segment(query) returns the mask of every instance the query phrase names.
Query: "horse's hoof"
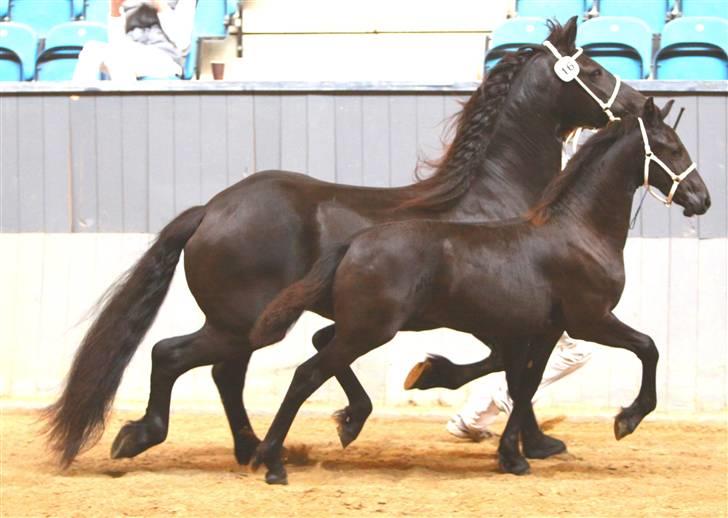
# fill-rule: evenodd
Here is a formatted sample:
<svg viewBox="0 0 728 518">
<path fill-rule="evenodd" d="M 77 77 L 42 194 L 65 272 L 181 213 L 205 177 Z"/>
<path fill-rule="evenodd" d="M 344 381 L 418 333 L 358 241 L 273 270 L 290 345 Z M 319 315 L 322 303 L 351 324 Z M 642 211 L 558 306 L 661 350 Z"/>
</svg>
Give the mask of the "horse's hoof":
<svg viewBox="0 0 728 518">
<path fill-rule="evenodd" d="M 249 464 L 254 454 L 258 444 L 255 444 L 251 446 L 235 446 L 235 452 L 234 452 L 236 460 L 239 465 L 244 466 Z"/>
<path fill-rule="evenodd" d="M 629 409 L 624 409 L 615 417 L 614 428 L 614 433 L 616 440 L 620 440 L 630 434 L 633 433 L 643 418 L 638 414 L 630 414 Z"/>
<path fill-rule="evenodd" d="M 130 458 L 134 457 L 153 446 L 164 441 L 165 435 L 163 432 L 155 431 L 143 421 L 130 422 L 126 424 L 121 428 L 112 444 L 111 451 L 111 459 Z"/>
<path fill-rule="evenodd" d="M 426 361 L 419 362 L 411 369 L 406 378 L 404 384 L 404 390 L 421 389 L 426 388 L 426 380 L 432 369 L 432 365 L 429 359 L 424 360 Z"/>
<path fill-rule="evenodd" d="M 261 441 L 256 437 L 252 430 L 246 431 L 234 437 L 235 445 L 234 451 L 236 460 L 239 465 L 245 465 L 249 464 L 257 448 Z"/>
<path fill-rule="evenodd" d="M 287 473 L 284 467 L 282 465 L 278 468 L 269 470 L 266 474 L 265 479 L 266 483 L 272 485 L 288 485 Z"/>
<path fill-rule="evenodd" d="M 530 473 L 530 465 L 524 457 L 520 456 L 506 456 L 499 453 L 499 466 L 502 472 L 517 475 L 524 475 Z"/>
<path fill-rule="evenodd" d="M 363 419 L 354 416 L 350 406 L 336 411 L 331 415 L 337 424 L 337 431 L 342 447 L 345 448 L 358 437 L 363 427 L 366 417 Z"/>
<path fill-rule="evenodd" d="M 523 450 L 525 457 L 533 459 L 545 459 L 551 456 L 565 452 L 567 448 L 564 442 L 556 438 L 543 434 L 536 440 L 527 440 L 524 436 L 523 445 Z"/>
</svg>

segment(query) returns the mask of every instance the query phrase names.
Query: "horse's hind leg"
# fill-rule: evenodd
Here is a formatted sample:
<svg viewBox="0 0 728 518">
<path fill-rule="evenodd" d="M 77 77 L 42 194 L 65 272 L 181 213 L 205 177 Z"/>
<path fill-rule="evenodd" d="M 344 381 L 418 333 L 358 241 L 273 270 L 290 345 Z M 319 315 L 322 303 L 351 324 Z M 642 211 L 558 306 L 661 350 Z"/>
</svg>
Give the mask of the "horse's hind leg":
<svg viewBox="0 0 728 518">
<path fill-rule="evenodd" d="M 343 389 L 349 401 L 349 405 L 342 409 L 335 412 L 333 416 L 337 423 L 337 430 L 341 444 L 345 448 L 357 438 L 373 408 L 370 398 L 356 377 L 351 368 L 347 367 L 336 374 L 336 378 Z M 335 333 L 335 325 L 332 324 L 316 332 L 312 339 L 313 344 L 317 351 L 321 351 L 333 338 Z"/>
<path fill-rule="evenodd" d="M 237 462 L 242 465 L 248 464 L 260 440 L 256 437 L 246 411 L 243 399 L 243 392 L 248 365 L 252 352 L 244 351 L 242 355 L 227 361 L 218 363 L 213 366 L 212 375 L 220 395 L 234 440 L 234 451 Z"/>
<path fill-rule="evenodd" d="M 620 321 L 611 313 L 601 321 L 590 325 L 583 329 L 574 330 L 573 333 L 567 329 L 572 337 L 599 343 L 604 345 L 626 349 L 634 353 L 642 361 L 642 382 L 638 396 L 630 406 L 622 409 L 615 418 L 614 433 L 617 440 L 621 439 L 633 432 L 645 416 L 651 412 L 656 406 L 656 370 L 659 354 L 653 340 L 648 336 L 633 329 Z"/>
<path fill-rule="evenodd" d="M 139 420 L 130 422 L 123 426 L 112 444 L 111 458 L 133 457 L 151 447 L 164 441 L 167 435 L 172 387 L 178 377 L 192 368 L 215 363 L 240 355 L 242 344 L 234 337 L 218 332 L 206 325 L 193 334 L 162 340 L 155 345 L 152 352 L 152 366 L 150 395 L 145 415 Z"/>
<path fill-rule="evenodd" d="M 348 368 L 355 359 L 390 340 L 395 333 L 379 332 L 377 336 L 366 336 L 368 331 L 360 328 L 344 337 L 336 336 L 319 352 L 297 368 L 285 397 L 263 441 L 259 446 L 253 460 L 254 468 L 264 462 L 268 470 L 265 481 L 271 484 L 287 484 L 287 475 L 281 459 L 281 451 L 283 442 L 300 407 L 326 380 Z M 379 331 L 379 326 L 374 326 Z"/>
</svg>

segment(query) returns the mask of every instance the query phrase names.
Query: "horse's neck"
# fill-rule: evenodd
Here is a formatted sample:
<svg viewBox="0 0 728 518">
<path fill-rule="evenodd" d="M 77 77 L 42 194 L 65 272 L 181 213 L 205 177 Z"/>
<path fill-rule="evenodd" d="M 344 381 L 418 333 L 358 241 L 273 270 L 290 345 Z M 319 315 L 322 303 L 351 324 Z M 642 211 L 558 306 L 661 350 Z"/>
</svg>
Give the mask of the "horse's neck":
<svg viewBox="0 0 728 518">
<path fill-rule="evenodd" d="M 510 218 L 522 215 L 534 204 L 552 176 L 560 170 L 561 160 L 561 140 L 558 135 L 559 121 L 548 109 L 552 101 L 534 99 L 530 101 L 522 99 L 508 104 L 500 116 L 487 147 L 480 157 L 479 173 L 467 193 L 453 209 L 455 219 L 478 221 Z"/>
<path fill-rule="evenodd" d="M 642 145 L 638 137 L 634 133 L 614 143 L 605 154 L 582 166 L 589 169 L 574 173 L 579 174 L 557 202 L 558 206 L 554 211 L 554 216 L 549 223 L 559 227 L 560 231 L 566 235 L 581 236 L 585 228 L 600 236 L 600 240 L 620 249 L 624 247 L 629 229 L 629 221 L 634 193 L 637 187 L 637 169 L 641 167 Z"/>
</svg>

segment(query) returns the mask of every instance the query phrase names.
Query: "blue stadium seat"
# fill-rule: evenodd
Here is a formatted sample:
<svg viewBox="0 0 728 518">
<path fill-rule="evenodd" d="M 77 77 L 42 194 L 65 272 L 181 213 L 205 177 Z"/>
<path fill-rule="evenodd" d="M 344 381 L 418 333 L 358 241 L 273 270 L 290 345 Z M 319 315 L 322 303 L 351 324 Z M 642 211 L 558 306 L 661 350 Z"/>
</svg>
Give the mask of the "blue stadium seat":
<svg viewBox="0 0 728 518">
<path fill-rule="evenodd" d="M 237 12 L 238 6 L 238 0 L 226 0 L 226 17 L 230 17 L 234 16 Z"/>
<path fill-rule="evenodd" d="M 98 23 L 81 21 L 83 22 L 71 22 L 59 25 L 53 28 L 46 37 L 45 48 L 39 56 L 36 71 L 37 80 L 68 80 L 72 79 L 78 56 L 85 43 L 89 41 L 107 41 L 107 31 L 106 26 Z"/>
<path fill-rule="evenodd" d="M 586 9 L 586 4 L 585 0 L 516 0 L 516 11 L 518 16 L 524 16 L 546 18 L 556 18 L 560 23 L 564 23 L 573 16 L 582 16 Z"/>
<path fill-rule="evenodd" d="M 10 0 L 9 6 L 10 20 L 14 22 L 24 23 L 30 26 L 37 32 L 40 37 L 44 37 L 49 30 L 54 26 L 61 23 L 67 22 L 73 19 L 73 5 L 71 0 Z"/>
<path fill-rule="evenodd" d="M 643 21 L 637 18 L 629 17 L 613 17 L 601 16 L 586 21 L 580 27 L 577 37 L 577 45 L 582 47 L 589 56 L 606 68 L 612 73 L 620 76 L 624 79 L 641 79 L 649 77 L 652 51 L 652 36 L 649 26 Z"/>
<path fill-rule="evenodd" d="M 84 16 L 85 6 L 85 0 L 71 0 L 72 4 L 72 19 L 79 19 Z"/>
<path fill-rule="evenodd" d="M 681 5 L 681 9 L 682 15 L 686 17 L 699 16 L 706 16 L 728 18 L 728 3 L 724 0 L 682 0 Z"/>
<path fill-rule="evenodd" d="M 724 80 L 728 79 L 728 20 L 716 17 L 683 17 L 672 21 L 665 26 L 662 34 L 661 47 L 655 58 L 656 78 L 661 79 Z"/>
<path fill-rule="evenodd" d="M 549 36 L 549 31 L 545 19 L 533 17 L 517 17 L 506 21 L 493 31 L 490 40 L 489 49 L 485 58 L 485 69 L 487 70 L 493 67 L 501 58 L 506 52 L 513 51 L 524 45 L 533 44 L 540 44 Z"/>
<path fill-rule="evenodd" d="M 221 38 L 227 36 L 227 30 L 225 26 L 226 19 L 237 11 L 237 0 L 198 0 L 195 16 L 195 24 L 192 39 L 192 43 L 185 64 L 183 75 L 183 79 L 191 79 L 196 76 L 200 39 L 205 38 Z"/>
<path fill-rule="evenodd" d="M 0 22 L 0 81 L 13 81 L 32 80 L 34 74 L 38 44 L 38 37 L 31 27 L 26 25 L 12 22 Z"/>
<path fill-rule="evenodd" d="M 84 17 L 86 21 L 96 22 L 105 24 L 108 23 L 109 9 L 109 0 L 86 0 L 85 4 Z"/>
<path fill-rule="evenodd" d="M 627 16 L 639 18 L 646 22 L 650 28 L 652 33 L 659 34 L 665 24 L 670 0 L 599 0 L 599 13 L 603 16 Z"/>
<path fill-rule="evenodd" d="M 198 0 L 195 16 L 195 31 L 198 36 L 202 36 L 221 37 L 226 35 L 225 21 L 228 10 L 228 0 Z"/>
</svg>

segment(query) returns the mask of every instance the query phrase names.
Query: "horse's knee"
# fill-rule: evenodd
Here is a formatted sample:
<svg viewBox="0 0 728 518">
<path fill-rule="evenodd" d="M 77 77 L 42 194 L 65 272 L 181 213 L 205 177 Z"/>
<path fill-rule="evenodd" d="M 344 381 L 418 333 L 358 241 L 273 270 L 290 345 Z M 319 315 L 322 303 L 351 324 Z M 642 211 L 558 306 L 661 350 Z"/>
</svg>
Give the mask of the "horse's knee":
<svg viewBox="0 0 728 518">
<path fill-rule="evenodd" d="M 637 353 L 641 360 L 656 364 L 659 359 L 659 352 L 654 342 L 650 337 L 646 337 L 645 342 L 638 347 Z"/>
</svg>

